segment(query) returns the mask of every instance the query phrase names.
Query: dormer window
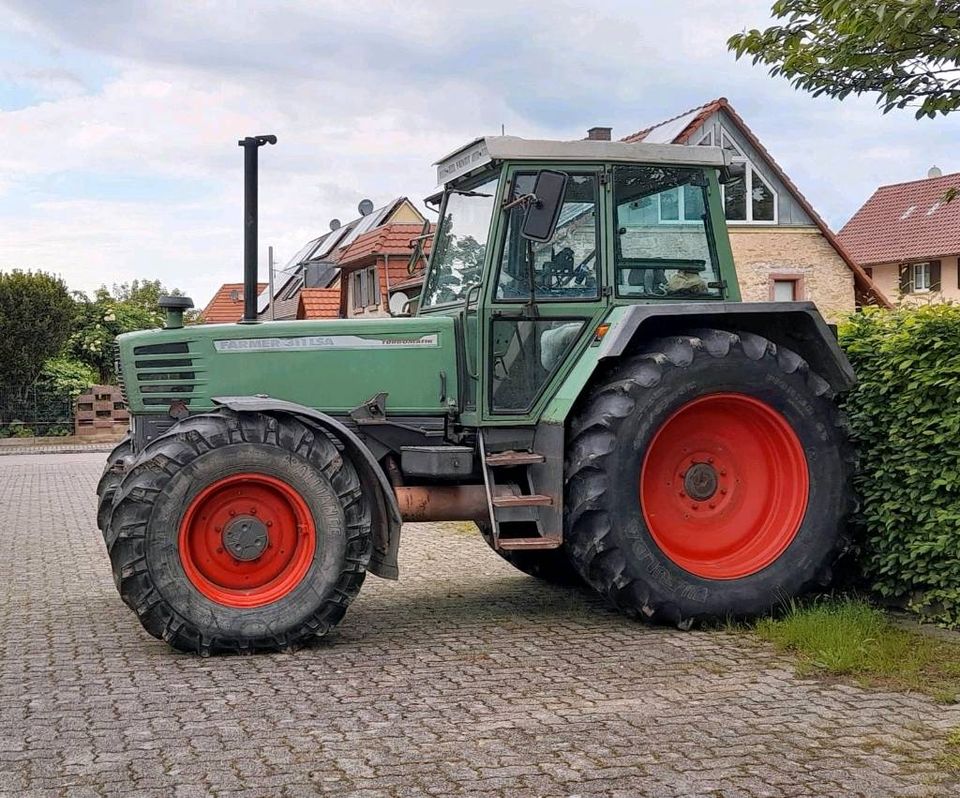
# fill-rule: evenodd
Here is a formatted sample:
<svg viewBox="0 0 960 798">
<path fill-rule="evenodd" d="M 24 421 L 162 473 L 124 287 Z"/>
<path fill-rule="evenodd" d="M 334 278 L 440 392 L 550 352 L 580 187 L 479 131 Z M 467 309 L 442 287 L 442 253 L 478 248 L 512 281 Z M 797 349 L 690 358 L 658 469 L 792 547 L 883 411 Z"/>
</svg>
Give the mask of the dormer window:
<svg viewBox="0 0 960 798">
<path fill-rule="evenodd" d="M 742 163 L 746 169 L 743 176 L 721 186 L 726 220 L 732 222 L 776 224 L 778 216 L 778 196 L 760 172 L 724 129 L 720 131 L 720 145 L 730 155 L 732 163 Z M 713 135 L 712 131 L 697 144 L 713 143 Z"/>
</svg>

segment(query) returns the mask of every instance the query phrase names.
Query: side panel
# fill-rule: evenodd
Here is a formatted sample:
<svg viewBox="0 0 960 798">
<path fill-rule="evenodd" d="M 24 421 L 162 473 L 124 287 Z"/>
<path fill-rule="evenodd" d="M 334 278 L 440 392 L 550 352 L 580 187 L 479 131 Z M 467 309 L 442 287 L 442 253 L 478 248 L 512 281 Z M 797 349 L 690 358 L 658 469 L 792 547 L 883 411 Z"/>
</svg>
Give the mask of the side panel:
<svg viewBox="0 0 960 798">
<path fill-rule="evenodd" d="M 124 381 L 130 408 L 135 414 L 168 412 L 172 402 L 183 401 L 189 412 L 202 412 L 213 407 L 213 396 L 242 396 L 265 395 L 331 413 L 346 413 L 382 391 L 388 394 L 386 405 L 389 414 L 443 415 L 458 402 L 458 372 L 453 318 L 439 316 L 394 319 L 275 322 L 252 325 L 199 325 L 176 330 L 148 331 L 121 336 L 119 342 Z"/>
</svg>

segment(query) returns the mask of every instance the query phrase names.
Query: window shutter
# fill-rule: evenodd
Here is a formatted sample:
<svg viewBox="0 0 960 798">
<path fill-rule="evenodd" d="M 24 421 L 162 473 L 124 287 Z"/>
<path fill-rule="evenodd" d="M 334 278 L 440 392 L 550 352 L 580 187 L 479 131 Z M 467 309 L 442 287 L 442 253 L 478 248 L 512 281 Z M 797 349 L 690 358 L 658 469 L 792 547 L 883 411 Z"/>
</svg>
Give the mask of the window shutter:
<svg viewBox="0 0 960 798">
<path fill-rule="evenodd" d="M 376 265 L 370 269 L 370 278 L 372 281 L 372 300 L 371 304 L 375 305 L 379 305 L 381 300 L 381 295 L 380 282 L 378 278 L 378 271 Z"/>
<path fill-rule="evenodd" d="M 910 293 L 912 289 L 912 266 L 909 264 L 900 264 L 899 269 L 899 287 L 902 294 Z"/>
<path fill-rule="evenodd" d="M 941 260 L 934 260 L 930 262 L 930 291 L 941 291 Z"/>
</svg>

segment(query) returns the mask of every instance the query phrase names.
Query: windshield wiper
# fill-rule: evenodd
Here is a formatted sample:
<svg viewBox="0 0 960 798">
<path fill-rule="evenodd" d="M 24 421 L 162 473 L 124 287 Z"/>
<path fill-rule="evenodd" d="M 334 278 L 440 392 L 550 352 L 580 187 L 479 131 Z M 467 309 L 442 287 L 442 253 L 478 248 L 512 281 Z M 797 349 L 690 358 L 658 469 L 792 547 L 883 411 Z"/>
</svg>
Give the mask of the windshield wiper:
<svg viewBox="0 0 960 798">
<path fill-rule="evenodd" d="M 455 193 L 463 196 L 470 197 L 481 197 L 488 198 L 494 196 L 491 194 L 485 193 L 468 190 L 454 189 L 450 189 L 448 193 Z"/>
</svg>

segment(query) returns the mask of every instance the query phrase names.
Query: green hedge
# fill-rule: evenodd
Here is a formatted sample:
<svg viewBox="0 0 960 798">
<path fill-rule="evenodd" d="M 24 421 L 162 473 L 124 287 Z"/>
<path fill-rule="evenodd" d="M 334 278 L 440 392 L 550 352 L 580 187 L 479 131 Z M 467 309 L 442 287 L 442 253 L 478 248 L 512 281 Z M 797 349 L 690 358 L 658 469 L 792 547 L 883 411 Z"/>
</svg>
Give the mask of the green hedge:
<svg viewBox="0 0 960 798">
<path fill-rule="evenodd" d="M 858 374 L 859 385 L 845 400 L 860 458 L 856 484 L 861 504 L 855 520 L 862 571 L 872 589 L 885 598 L 904 601 L 927 619 L 949 626 L 960 627 L 960 306 L 944 304 L 895 311 L 867 310 L 841 325 L 840 340 Z"/>
</svg>

